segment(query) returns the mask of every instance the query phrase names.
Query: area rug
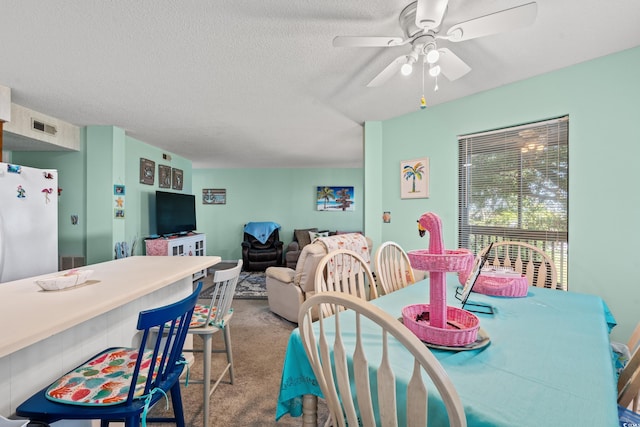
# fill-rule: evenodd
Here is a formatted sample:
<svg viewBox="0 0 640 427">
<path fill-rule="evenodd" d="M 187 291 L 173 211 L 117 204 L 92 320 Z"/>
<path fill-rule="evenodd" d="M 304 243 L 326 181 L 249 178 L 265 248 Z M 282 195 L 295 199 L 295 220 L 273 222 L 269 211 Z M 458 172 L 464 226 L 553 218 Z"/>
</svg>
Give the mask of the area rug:
<svg viewBox="0 0 640 427">
<path fill-rule="evenodd" d="M 236 289 L 234 298 L 245 299 L 267 299 L 266 288 L 266 277 L 264 272 L 241 272 Z"/>
<path fill-rule="evenodd" d="M 248 272 L 242 271 L 240 274 L 235 293 L 234 298 L 239 299 L 267 299 L 266 288 L 266 277 L 264 272 Z M 199 297 L 201 299 L 211 298 L 213 290 L 213 286 L 207 286 L 205 290 L 203 290 Z M 215 270 L 210 270 L 207 277 L 207 282 L 211 281 Z"/>
</svg>

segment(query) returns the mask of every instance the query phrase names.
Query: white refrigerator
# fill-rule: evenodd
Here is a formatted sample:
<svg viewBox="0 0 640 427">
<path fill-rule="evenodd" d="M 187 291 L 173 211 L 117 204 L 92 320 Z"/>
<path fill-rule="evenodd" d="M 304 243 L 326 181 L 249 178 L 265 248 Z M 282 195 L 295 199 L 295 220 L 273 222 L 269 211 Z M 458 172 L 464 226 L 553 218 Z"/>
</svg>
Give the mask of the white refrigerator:
<svg viewBox="0 0 640 427">
<path fill-rule="evenodd" d="M 58 174 L 56 170 L 45 170 L 5 163 L 0 163 L 0 283 L 58 271 Z"/>
</svg>

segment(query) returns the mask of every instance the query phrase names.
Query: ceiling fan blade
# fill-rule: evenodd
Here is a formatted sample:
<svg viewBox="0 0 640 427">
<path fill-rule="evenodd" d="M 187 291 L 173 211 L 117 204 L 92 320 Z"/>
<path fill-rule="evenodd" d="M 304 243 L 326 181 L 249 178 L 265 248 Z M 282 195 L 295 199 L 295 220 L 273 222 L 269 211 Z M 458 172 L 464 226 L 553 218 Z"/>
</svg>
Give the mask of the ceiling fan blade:
<svg viewBox="0 0 640 427">
<path fill-rule="evenodd" d="M 398 46 L 403 44 L 403 40 L 399 37 L 363 36 L 336 36 L 333 40 L 333 47 L 379 47 Z"/>
<path fill-rule="evenodd" d="M 417 27 L 426 30 L 432 30 L 438 28 L 442 21 L 448 5 L 448 0 L 417 0 L 416 4 L 415 23 Z"/>
<path fill-rule="evenodd" d="M 517 29 L 531 25 L 535 20 L 537 13 L 537 2 L 531 2 L 474 19 L 454 25 L 447 32 L 447 39 L 454 42 L 458 42 Z"/>
<path fill-rule="evenodd" d="M 448 80 L 453 81 L 458 79 L 468 73 L 471 69 L 464 61 L 447 48 L 439 48 L 440 56 L 437 63 L 441 66 L 441 72 Z"/>
<path fill-rule="evenodd" d="M 367 87 L 375 87 L 379 86 L 383 84 L 399 71 L 403 64 L 407 62 L 407 55 L 402 55 L 394 60 L 384 69 L 375 77 L 367 84 Z"/>
</svg>

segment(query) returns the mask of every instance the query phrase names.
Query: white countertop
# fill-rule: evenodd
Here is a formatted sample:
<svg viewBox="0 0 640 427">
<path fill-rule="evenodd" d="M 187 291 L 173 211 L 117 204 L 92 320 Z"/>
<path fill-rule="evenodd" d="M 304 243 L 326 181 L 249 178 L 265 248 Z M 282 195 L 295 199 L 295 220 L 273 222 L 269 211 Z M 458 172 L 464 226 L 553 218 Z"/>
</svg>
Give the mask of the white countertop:
<svg viewBox="0 0 640 427">
<path fill-rule="evenodd" d="M 0 358 L 5 356 L 123 305 L 135 299 L 167 286 L 221 261 L 219 256 L 135 256 L 82 267 L 95 271 L 84 285 L 57 291 L 43 291 L 35 282 L 36 278 L 49 277 L 55 274 L 49 274 L 0 284 L 0 324 L 4 325 L 0 338 Z"/>
</svg>

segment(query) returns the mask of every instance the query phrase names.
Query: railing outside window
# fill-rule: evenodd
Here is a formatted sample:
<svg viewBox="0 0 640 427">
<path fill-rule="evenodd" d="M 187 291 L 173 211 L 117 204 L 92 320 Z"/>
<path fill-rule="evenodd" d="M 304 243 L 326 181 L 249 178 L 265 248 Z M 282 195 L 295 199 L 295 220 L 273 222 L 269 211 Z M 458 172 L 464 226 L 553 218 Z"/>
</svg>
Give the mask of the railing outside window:
<svg viewBox="0 0 640 427">
<path fill-rule="evenodd" d="M 567 282 L 568 254 L 568 244 L 567 233 L 558 233 L 552 236 L 547 232 L 538 232 L 534 231 L 520 232 L 518 236 L 508 237 L 511 230 L 506 230 L 494 227 L 474 227 L 472 234 L 467 234 L 468 240 L 460 245 L 473 251 L 474 255 L 478 253 L 492 242 L 509 241 L 517 241 L 530 244 L 540 249 L 544 252 L 553 260 L 557 270 L 558 276 L 558 284 L 562 284 L 566 287 Z"/>
</svg>

